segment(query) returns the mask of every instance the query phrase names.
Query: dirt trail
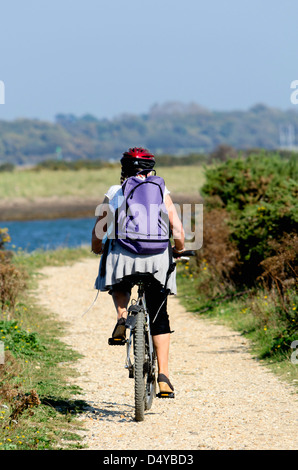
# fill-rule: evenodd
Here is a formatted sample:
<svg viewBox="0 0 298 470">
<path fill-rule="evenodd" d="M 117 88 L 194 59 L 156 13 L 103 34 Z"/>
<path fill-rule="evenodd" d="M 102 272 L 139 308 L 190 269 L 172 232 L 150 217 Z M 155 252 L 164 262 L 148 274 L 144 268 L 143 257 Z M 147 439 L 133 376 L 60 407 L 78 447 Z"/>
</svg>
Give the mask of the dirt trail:
<svg viewBox="0 0 298 470">
<path fill-rule="evenodd" d="M 169 303 L 171 326 L 176 332 L 172 335 L 170 368 L 172 381 L 176 391 L 176 398 L 172 400 L 155 399 L 153 406 L 146 414 L 145 421 L 138 423 L 134 421 L 133 396 L 133 383 L 124 367 L 125 348 L 108 346 L 107 341 L 116 320 L 111 296 L 101 292 L 95 305 L 83 318 L 82 313 L 87 309 L 95 296 L 93 285 L 98 270 L 98 259 L 89 259 L 77 263 L 70 267 L 47 267 L 41 271 L 46 275 L 40 281 L 37 295 L 40 303 L 56 314 L 59 319 L 68 322 L 67 332 L 64 341 L 84 356 L 76 365 L 81 374 L 74 382 L 85 391 L 79 398 L 87 401 L 91 408 L 81 418 L 84 425 L 84 442 L 90 450 L 180 450 L 209 449 L 297 449 L 298 400 L 294 389 L 278 380 L 275 376 L 251 357 L 246 340 L 240 334 L 213 322 L 200 319 L 185 311 L 176 298 L 171 297 Z"/>
</svg>

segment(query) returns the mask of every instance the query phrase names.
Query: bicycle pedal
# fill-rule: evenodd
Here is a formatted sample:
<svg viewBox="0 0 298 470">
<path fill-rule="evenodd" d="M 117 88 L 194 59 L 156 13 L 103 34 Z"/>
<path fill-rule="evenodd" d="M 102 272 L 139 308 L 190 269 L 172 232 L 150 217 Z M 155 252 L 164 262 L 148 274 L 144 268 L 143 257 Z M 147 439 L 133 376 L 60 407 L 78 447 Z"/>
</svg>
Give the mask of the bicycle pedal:
<svg viewBox="0 0 298 470">
<path fill-rule="evenodd" d="M 174 392 L 160 392 L 155 396 L 158 398 L 175 398 L 175 396 Z"/>
<path fill-rule="evenodd" d="M 108 339 L 108 344 L 111 345 L 125 345 L 127 342 L 127 340 L 122 338 L 114 338 L 112 337 Z"/>
</svg>

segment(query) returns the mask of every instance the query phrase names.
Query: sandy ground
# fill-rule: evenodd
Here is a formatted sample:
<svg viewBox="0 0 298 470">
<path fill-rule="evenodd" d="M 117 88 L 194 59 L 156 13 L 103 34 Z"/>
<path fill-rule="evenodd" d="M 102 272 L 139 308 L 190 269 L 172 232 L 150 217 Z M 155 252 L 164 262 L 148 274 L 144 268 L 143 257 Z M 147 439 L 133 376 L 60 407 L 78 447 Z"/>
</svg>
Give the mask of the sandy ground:
<svg viewBox="0 0 298 470">
<path fill-rule="evenodd" d="M 116 317 L 111 297 L 105 293 L 100 293 L 96 304 L 86 315 L 82 316 L 95 297 L 96 292 L 93 287 L 98 267 L 98 257 L 79 262 L 70 267 L 48 267 L 42 270 L 43 276 L 40 281 L 37 295 L 39 302 L 67 323 L 65 342 L 83 355 L 76 366 L 81 375 L 74 382 L 84 390 L 79 398 L 87 401 L 90 407 L 80 418 L 85 430 L 81 431 L 84 443 L 89 450 L 197 450 L 203 449 L 238 450 L 242 449 L 285 450 L 298 448 L 298 404 L 296 390 L 281 381 L 249 355 L 247 341 L 238 333 L 216 323 L 198 318 L 184 310 L 176 297 L 171 297 L 169 303 L 171 326 L 175 331 L 172 335 L 170 369 L 176 396 L 174 400 L 155 399 L 143 422 L 134 422 L 133 380 L 128 378 L 128 371 L 124 368 L 125 348 L 108 346 L 107 341 L 114 326 Z"/>
</svg>

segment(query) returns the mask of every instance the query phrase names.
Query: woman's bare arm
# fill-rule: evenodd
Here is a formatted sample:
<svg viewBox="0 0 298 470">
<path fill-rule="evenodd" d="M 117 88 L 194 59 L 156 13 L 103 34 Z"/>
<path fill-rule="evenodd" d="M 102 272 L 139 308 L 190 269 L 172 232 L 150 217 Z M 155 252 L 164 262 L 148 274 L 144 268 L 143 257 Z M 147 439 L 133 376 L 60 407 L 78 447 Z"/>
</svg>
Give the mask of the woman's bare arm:
<svg viewBox="0 0 298 470">
<path fill-rule="evenodd" d="M 183 226 L 171 197 L 170 197 L 168 193 L 165 198 L 165 204 L 168 211 L 169 217 L 170 226 L 173 234 L 174 244 L 174 250 L 179 251 L 184 251 L 185 235 L 183 227 Z"/>
</svg>

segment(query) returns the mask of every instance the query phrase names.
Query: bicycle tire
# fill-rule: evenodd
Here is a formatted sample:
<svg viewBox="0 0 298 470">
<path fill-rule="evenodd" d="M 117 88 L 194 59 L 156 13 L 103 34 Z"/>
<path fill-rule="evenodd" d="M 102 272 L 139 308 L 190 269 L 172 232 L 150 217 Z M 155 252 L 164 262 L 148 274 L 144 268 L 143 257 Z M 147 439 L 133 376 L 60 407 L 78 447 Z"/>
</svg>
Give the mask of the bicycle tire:
<svg viewBox="0 0 298 470">
<path fill-rule="evenodd" d="M 145 347 L 144 324 L 144 311 L 141 309 L 138 314 L 133 336 L 134 342 L 134 371 L 135 393 L 135 417 L 136 421 L 144 421 L 145 399 L 145 379 L 144 375 L 145 353 Z"/>
<path fill-rule="evenodd" d="M 153 356 L 151 364 L 149 357 L 149 353 L 148 351 L 148 356 L 147 373 L 145 379 L 145 410 L 150 410 L 151 407 L 154 399 L 156 395 L 156 383 L 155 370 L 156 355 L 155 350 Z"/>
</svg>

